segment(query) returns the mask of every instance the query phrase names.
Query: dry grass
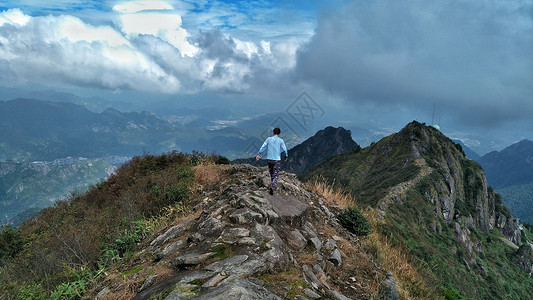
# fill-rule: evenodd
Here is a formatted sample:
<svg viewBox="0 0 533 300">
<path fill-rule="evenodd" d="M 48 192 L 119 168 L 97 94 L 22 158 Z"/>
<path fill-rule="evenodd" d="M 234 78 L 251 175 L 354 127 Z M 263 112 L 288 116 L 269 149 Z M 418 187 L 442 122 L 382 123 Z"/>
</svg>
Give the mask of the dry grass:
<svg viewBox="0 0 533 300">
<path fill-rule="evenodd" d="M 338 235 L 338 234 L 337 230 L 333 227 L 328 225 L 320 225 L 316 226 L 316 228 L 319 233 L 324 235 L 330 237 L 334 235 Z"/>
<path fill-rule="evenodd" d="M 262 279 L 266 279 L 265 281 L 272 284 L 273 283 L 279 282 L 290 283 L 295 283 L 297 284 L 303 282 L 302 279 L 301 275 L 295 269 L 291 269 L 286 271 L 278 273 L 264 275 Z"/>
<path fill-rule="evenodd" d="M 412 256 L 410 256 L 406 249 L 391 244 L 388 238 L 380 234 L 378 230 L 373 230 L 372 232 L 364 242 L 368 252 L 372 252 L 376 257 L 383 268 L 392 272 L 397 282 L 397 289 L 402 299 L 418 299 L 422 298 L 429 299 L 438 299 L 437 291 L 433 288 L 427 285 L 426 277 L 430 274 L 425 274 L 417 268 Z M 373 211 L 369 209 L 363 212 L 374 228 L 376 228 L 379 222 Z"/>
<path fill-rule="evenodd" d="M 380 221 L 376 216 L 373 210 L 370 208 L 362 212 L 372 225 L 372 232 L 363 242 L 366 252 L 372 254 L 378 261 L 383 268 L 392 272 L 397 282 L 397 289 L 402 299 L 437 299 L 438 297 L 436 290 L 428 285 L 426 280 L 429 275 L 417 268 L 413 259 L 405 249 L 391 244 L 387 237 L 380 234 L 377 228 Z M 326 206 L 336 206 L 344 208 L 355 204 L 355 199 L 321 178 L 306 182 L 306 187 L 310 190 L 315 192 L 324 199 Z M 361 250 L 345 240 L 339 243 L 340 248 L 347 258 L 355 258 L 360 254 Z M 318 226 L 318 230 L 330 236 L 333 234 L 334 229 L 327 226 Z M 357 266 L 357 262 L 352 262 Z"/>
<path fill-rule="evenodd" d="M 302 265 L 307 264 L 313 264 L 317 262 L 318 261 L 318 257 L 314 254 L 312 253 L 298 252 L 295 257 L 295 259 L 298 263 Z"/>
<path fill-rule="evenodd" d="M 225 165 L 205 164 L 201 164 L 193 167 L 192 169 L 194 173 L 195 178 L 195 182 L 203 186 L 208 186 L 213 184 L 219 181 L 223 178 L 223 171 L 224 171 L 232 167 L 229 165 Z"/>
<path fill-rule="evenodd" d="M 150 273 L 147 275 L 145 279 L 146 279 L 150 276 L 156 274 L 158 275 L 156 282 L 160 281 L 166 278 L 171 276 L 175 272 L 167 265 L 169 264 L 157 264 L 152 268 L 150 269 Z"/>
<path fill-rule="evenodd" d="M 124 287 L 121 289 L 117 291 L 110 293 L 107 294 L 100 298 L 98 299 L 105 300 L 125 300 L 132 299 L 136 294 L 137 283 L 131 280 L 124 283 Z"/>
<path fill-rule="evenodd" d="M 306 182 L 306 188 L 317 193 L 317 194 L 323 198 L 326 205 L 331 205 L 338 206 L 344 208 L 354 204 L 354 199 L 349 195 L 341 191 L 340 189 L 334 188 L 334 184 L 329 184 L 325 179 L 321 178 L 317 178 L 313 181 Z"/>
</svg>

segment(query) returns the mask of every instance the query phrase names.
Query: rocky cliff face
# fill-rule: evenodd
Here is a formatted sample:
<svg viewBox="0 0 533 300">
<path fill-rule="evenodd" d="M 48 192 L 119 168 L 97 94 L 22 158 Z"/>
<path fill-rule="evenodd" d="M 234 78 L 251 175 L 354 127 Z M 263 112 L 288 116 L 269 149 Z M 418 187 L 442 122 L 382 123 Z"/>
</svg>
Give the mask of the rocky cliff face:
<svg viewBox="0 0 533 300">
<path fill-rule="evenodd" d="M 462 147 L 452 141 L 436 129 L 414 121 L 401 130 L 364 149 L 341 154 L 325 161 L 303 177 L 307 179 L 322 177 L 350 192 L 359 203 L 378 210 L 383 223 L 382 233 L 409 249 L 410 254 L 426 264 L 433 274 L 449 288 L 458 290 L 470 298 L 478 299 L 523 297 L 531 285 L 525 282 L 510 289 L 514 277 L 526 275 L 517 266 L 529 273 L 529 251 L 522 250 L 519 254 L 515 253 L 524 242 L 521 226 L 502 203 L 502 199 L 488 184 L 484 173 L 479 164 L 465 157 Z M 517 255 L 513 263 L 510 258 Z M 514 295 L 508 291 L 513 289 Z"/>
<path fill-rule="evenodd" d="M 335 216 L 324 204 L 323 199 L 311 192 L 292 174 L 282 172 L 278 184 L 278 190 L 272 197 L 267 190 L 270 179 L 266 168 L 258 168 L 248 165 L 235 165 L 220 173 L 220 182 L 210 182 L 203 190 L 205 197 L 195 208 L 197 217 L 174 225 L 160 232 L 145 242 L 145 249 L 138 253 L 135 259 L 144 268 L 134 275 L 136 284 L 134 299 L 148 299 L 155 296 L 161 299 L 292 299 L 368 299 L 375 295 L 380 282 L 386 280 L 386 272 L 379 267 L 370 256 L 358 249 L 360 243 L 358 237 L 346 231 L 338 224 Z M 93 292 L 101 299 L 114 299 L 126 288 L 122 282 L 110 280 Z"/>
<path fill-rule="evenodd" d="M 410 157 L 415 163 L 421 166 L 421 171 L 414 180 L 424 181 L 424 186 L 419 191 L 433 204 L 436 215 L 441 216 L 448 224 L 453 221 L 458 222 L 456 226 L 459 236 L 464 235 L 467 228 L 472 226 L 486 232 L 496 227 L 517 246 L 521 245 L 521 234 L 517 221 L 511 215 L 508 209 L 503 206 L 501 197 L 495 193 L 488 183 L 482 168 L 475 162 L 466 158 L 460 146 L 454 143 L 436 129 L 413 122 L 397 134 L 408 136 L 410 141 L 411 153 Z"/>
<path fill-rule="evenodd" d="M 530 277 L 533 272 L 533 245 L 528 243 L 521 246 L 516 253 L 514 257 L 514 260 L 519 266 L 522 270 L 523 269 Z"/>
<path fill-rule="evenodd" d="M 435 128 L 414 121 L 398 132 L 358 152 L 344 154 L 326 161 L 304 177 L 323 176 L 343 185 L 355 195 L 359 202 L 386 211 L 390 203 L 406 203 L 410 191 L 414 190 L 432 204 L 435 217 L 443 219 L 447 225 L 456 221 L 461 228 L 460 233 L 464 233 L 464 228 L 473 226 L 485 233 L 493 228 L 499 228 L 515 245 L 520 245 L 521 241 L 520 231 L 517 222 L 502 203 L 501 199 L 488 184 L 482 168 L 476 162 L 465 157 L 460 145 L 454 143 Z"/>
<path fill-rule="evenodd" d="M 376 295 L 379 284 L 387 278 L 386 272 L 377 265 L 370 256 L 359 250 L 360 244 L 358 237 L 346 231 L 338 224 L 335 216 L 324 204 L 323 199 L 308 191 L 294 175 L 282 172 L 276 193 L 272 196 L 266 191 L 270 181 L 267 168 L 258 168 L 248 165 L 236 165 L 227 168 L 218 175 L 219 181 L 206 183 L 203 190 L 205 197 L 195 208 L 197 217 L 174 225 L 160 232 L 145 242 L 145 248 L 137 254 L 135 259 L 142 268 L 135 274 L 133 299 L 201 299 L 368 299 Z M 94 292 L 97 298 L 114 299 L 128 288 L 121 280 L 108 280 Z M 394 279 L 388 278 L 388 289 L 394 289 Z"/>
<path fill-rule="evenodd" d="M 359 148 L 359 145 L 352 139 L 350 131 L 340 127 L 336 128 L 329 126 L 324 129 L 319 131 L 313 136 L 293 148 L 288 150 L 289 154 L 288 162 L 282 161 L 282 170 L 296 174 L 302 174 L 310 170 L 323 161 L 333 156 L 355 149 Z M 233 163 L 247 163 L 256 166 L 266 166 L 266 160 L 261 160 L 257 163 L 253 157 L 248 159 L 237 159 Z"/>
</svg>

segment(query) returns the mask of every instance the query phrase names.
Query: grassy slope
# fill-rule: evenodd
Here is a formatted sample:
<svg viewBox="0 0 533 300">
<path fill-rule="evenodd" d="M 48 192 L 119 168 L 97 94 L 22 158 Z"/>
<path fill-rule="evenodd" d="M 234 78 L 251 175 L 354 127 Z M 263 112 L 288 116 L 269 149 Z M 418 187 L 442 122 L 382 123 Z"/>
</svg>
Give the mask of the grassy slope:
<svg viewBox="0 0 533 300">
<path fill-rule="evenodd" d="M 55 206 L 42 210 L 38 216 L 26 222 L 19 227 L 14 236 L 8 227 L 0 231 L 0 248 L 12 249 L 8 253 L 0 251 L 0 299 L 47 299 L 51 296 L 63 299 L 77 299 L 76 294 L 83 294 L 92 283 L 100 278 L 108 267 L 121 261 L 144 235 L 148 235 L 169 211 L 178 216 L 186 210 L 190 198 L 193 179 L 191 167 L 205 160 L 213 159 L 200 154 L 190 155 L 175 152 L 159 156 L 147 155 L 143 157 L 135 157 L 128 163 L 124 165 L 106 181 L 90 188 L 88 192 L 68 200 L 57 202 Z"/>
<path fill-rule="evenodd" d="M 432 173 L 406 191 L 403 203 L 391 203 L 382 222 L 375 229 L 397 246 L 406 249 L 413 256 L 421 270 L 429 270 L 440 282 L 442 294 L 446 294 L 453 299 L 454 289 L 469 298 L 482 299 L 498 299 L 502 298 L 527 299 L 533 289 L 533 280 L 517 267 L 512 261 L 514 250 L 501 241 L 502 234 L 497 229 L 486 232 L 470 227 L 473 243 L 480 242 L 483 250 L 470 253 L 457 238 L 454 229 L 455 220 L 448 225 L 442 217 L 435 214 L 435 208 L 429 197 L 438 195 L 439 187 L 445 182 L 443 161 L 451 165 L 456 165 L 463 177 L 468 179 L 457 194 L 458 198 L 456 207 L 462 216 L 474 215 L 476 208 L 473 201 L 481 191 L 479 190 L 482 171 L 478 164 L 466 159 L 462 153 L 462 149 L 434 129 L 417 124 L 410 124 L 402 132 L 390 136 L 358 152 L 346 153 L 326 161 L 302 178 L 307 179 L 321 177 L 343 188 L 347 192 L 355 196 L 358 204 L 364 207 L 375 207 L 379 199 L 386 195 L 392 186 L 416 177 L 419 170 L 411 158 L 411 139 L 420 140 L 425 135 L 430 142 L 420 144 L 420 149 L 427 165 L 433 169 Z M 496 210 L 508 215 L 508 211 L 501 203 L 501 198 L 495 196 Z"/>
<path fill-rule="evenodd" d="M 381 143 L 374 144 L 361 150 L 355 150 L 344 153 L 327 160 L 320 164 L 313 170 L 301 177 L 306 180 L 318 177 L 322 177 L 334 185 L 340 185 L 353 195 L 361 205 L 375 206 L 380 198 L 386 195 L 388 188 L 395 185 L 413 178 L 418 172 L 420 168 L 411 161 L 404 163 L 410 154 L 409 149 L 401 148 L 392 148 L 387 145 L 395 136 L 390 136 L 383 139 Z M 392 174 L 396 176 L 389 176 Z"/>
</svg>

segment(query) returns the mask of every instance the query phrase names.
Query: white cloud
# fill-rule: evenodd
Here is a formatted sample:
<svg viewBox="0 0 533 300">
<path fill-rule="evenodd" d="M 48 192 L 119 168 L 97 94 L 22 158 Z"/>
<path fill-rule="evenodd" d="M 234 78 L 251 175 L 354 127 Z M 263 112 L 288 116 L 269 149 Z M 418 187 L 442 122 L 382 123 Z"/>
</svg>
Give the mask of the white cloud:
<svg viewBox="0 0 533 300">
<path fill-rule="evenodd" d="M 157 12 L 152 12 L 148 13 L 144 12 L 139 12 L 137 13 L 121 15 L 122 27 L 122 31 L 129 35 L 135 35 L 144 34 L 156 36 L 168 42 L 180 50 L 181 55 L 194 56 L 198 51 L 198 49 L 187 41 L 187 32 L 181 27 L 181 17 L 176 14 L 169 14 Z"/>
<path fill-rule="evenodd" d="M 135 13 L 148 10 L 172 10 L 174 7 L 165 1 L 153 0 L 143 0 L 139 1 L 130 1 L 115 5 L 112 9 L 121 13 Z"/>
<path fill-rule="evenodd" d="M 22 26 L 8 26 L 4 25 L 0 27 L 0 49 L 2 65 L 2 79 L 16 82 L 32 81 L 47 84 L 68 84 L 78 86 L 91 86 L 114 90 L 119 89 L 134 89 L 157 92 L 175 93 L 181 88 L 179 80 L 166 72 L 158 65 L 149 59 L 142 53 L 133 48 L 130 42 L 119 32 L 108 26 L 95 26 L 89 25 L 77 18 L 69 16 L 45 16 L 43 17 L 28 17 L 28 21 Z"/>
<path fill-rule="evenodd" d="M 169 10 L 173 10 L 173 6 L 163 1 L 140 1 L 128 2 L 124 4 L 117 4 L 112 9 L 121 13 L 120 17 L 122 30 L 126 35 L 152 35 L 160 38 L 168 42 L 178 49 L 179 49 L 182 56 L 193 56 L 200 50 L 187 41 L 188 35 L 186 30 L 181 28 L 182 22 L 181 16 L 176 13 L 170 13 Z"/>
<path fill-rule="evenodd" d="M 128 40 L 124 38 L 121 34 L 117 32 L 112 28 L 108 26 L 102 26 L 96 27 L 89 25 L 74 17 L 64 16 L 59 24 L 57 33 L 60 38 L 64 37 L 74 43 L 82 41 L 90 42 L 101 42 L 113 47 L 124 46 L 131 46 Z"/>
<path fill-rule="evenodd" d="M 195 93 L 203 91 L 218 92 L 244 92 L 273 87 L 279 91 L 278 81 L 289 84 L 285 78 L 295 64 L 297 50 L 304 40 L 296 37 L 269 39 L 256 39 L 236 38 L 226 31 L 216 28 L 205 30 L 193 30 L 191 35 L 183 26 L 180 14 L 164 1 L 138 1 L 114 5 L 113 11 L 104 15 L 108 19 L 98 18 L 97 25 L 89 24 L 87 20 L 97 20 L 93 18 L 88 19 L 62 14 L 35 16 L 26 15 L 19 9 L 0 12 L 0 79 L 5 86 L 12 82 L 34 82 L 46 85 L 61 86 L 93 87 L 114 90 L 124 89 L 168 93 Z"/>
<path fill-rule="evenodd" d="M 25 14 L 19 9 L 15 8 L 16 9 L 10 9 L 1 13 L 0 16 L 0 26 L 1 26 L 7 23 L 9 24 L 20 25 L 22 26 L 26 24 L 30 20 L 30 16 L 29 16 Z"/>
</svg>

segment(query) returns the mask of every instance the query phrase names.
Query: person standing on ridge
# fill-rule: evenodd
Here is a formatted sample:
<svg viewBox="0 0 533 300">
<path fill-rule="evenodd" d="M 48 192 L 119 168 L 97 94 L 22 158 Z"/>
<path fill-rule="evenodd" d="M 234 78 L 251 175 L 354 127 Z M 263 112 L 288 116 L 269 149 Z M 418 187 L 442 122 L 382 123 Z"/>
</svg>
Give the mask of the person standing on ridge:
<svg viewBox="0 0 533 300">
<path fill-rule="evenodd" d="M 278 128 L 273 129 L 273 136 L 267 138 L 259 150 L 255 160 L 260 160 L 260 155 L 267 149 L 267 159 L 269 171 L 271 179 L 271 186 L 269 191 L 272 196 L 277 187 L 277 183 L 281 166 L 281 154 L 285 152 L 285 162 L 288 158 L 288 152 L 284 141 L 279 136 L 282 131 Z"/>
</svg>

